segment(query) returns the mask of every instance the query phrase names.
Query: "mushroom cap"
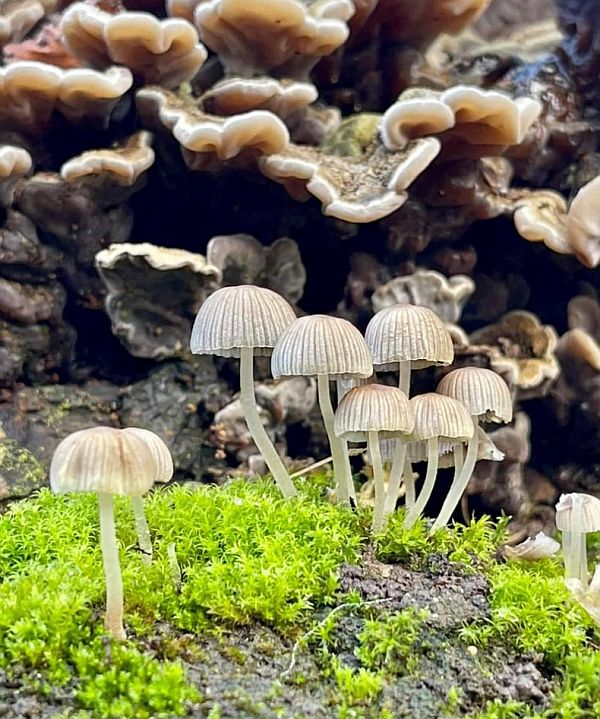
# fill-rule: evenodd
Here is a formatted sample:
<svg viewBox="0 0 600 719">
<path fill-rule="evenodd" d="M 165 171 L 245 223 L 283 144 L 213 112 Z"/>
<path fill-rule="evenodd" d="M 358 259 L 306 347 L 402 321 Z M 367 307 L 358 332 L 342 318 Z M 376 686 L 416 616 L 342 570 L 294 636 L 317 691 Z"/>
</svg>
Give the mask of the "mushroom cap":
<svg viewBox="0 0 600 719">
<path fill-rule="evenodd" d="M 372 376 L 373 368 L 368 348 L 359 330 L 347 320 L 327 315 L 312 315 L 295 319 L 281 334 L 274 349 L 271 363 L 272 373 L 275 378 L 283 376 L 305 376 L 328 375 L 334 378 L 364 378 Z"/>
<path fill-rule="evenodd" d="M 591 495 L 580 493 L 561 494 L 556 507 L 556 525 L 559 530 L 578 533 L 584 533 L 600 531 L 600 499 Z"/>
<path fill-rule="evenodd" d="M 373 363 L 376 368 L 382 370 L 396 369 L 399 362 L 410 361 L 412 369 L 418 369 L 429 366 L 449 365 L 453 361 L 454 351 L 451 337 L 445 325 L 435 313 L 428 308 L 407 304 L 398 304 L 376 313 L 367 326 L 365 338 L 373 359 Z"/>
<path fill-rule="evenodd" d="M 486 421 L 499 422 L 510 422 L 513 415 L 512 399 L 506 382 L 496 373 L 488 369 L 473 367 L 464 367 L 450 372 L 441 380 L 435 392 L 452 397 L 465 405 L 470 414 Z"/>
<path fill-rule="evenodd" d="M 415 424 L 410 439 L 414 441 L 427 440 L 436 437 L 442 441 L 448 441 L 452 443 L 458 443 L 467 441 L 473 436 L 475 429 L 472 419 L 466 407 L 459 401 L 445 395 L 434 393 L 427 393 L 410 398 L 410 403 L 415 419 Z"/>
<path fill-rule="evenodd" d="M 151 432 L 137 429 L 122 430 L 99 426 L 74 432 L 61 441 L 53 456 L 50 468 L 50 482 L 52 490 L 57 493 L 83 491 L 134 496 L 141 496 L 151 488 L 154 482 L 166 476 L 168 469 L 168 450 L 162 441 Z"/>
<path fill-rule="evenodd" d="M 535 537 L 529 537 L 524 541 L 514 546 L 506 546 L 504 549 L 504 555 L 509 560 L 525 560 L 532 561 L 551 557 L 557 553 L 560 548 L 560 543 L 550 537 L 543 532 L 539 532 Z"/>
<path fill-rule="evenodd" d="M 163 483 L 167 482 L 172 478 L 174 470 L 173 459 L 170 451 L 164 441 L 157 435 L 153 432 L 142 428 L 132 427 L 121 430 L 125 433 L 136 436 L 145 441 L 154 459 L 156 466 L 156 476 L 154 481 Z"/>
<path fill-rule="evenodd" d="M 379 432 L 381 437 L 390 437 L 406 435 L 413 430 L 414 420 L 409 401 L 405 394 L 399 388 L 374 383 L 356 387 L 348 391 L 341 400 L 335 414 L 334 431 L 336 435 L 350 441 L 363 441 L 369 431 Z"/>
<path fill-rule="evenodd" d="M 600 221 L 598 217 L 598 203 L 600 199 L 600 177 L 597 177 L 581 187 L 573 199 L 569 208 L 566 223 L 566 231 L 568 244 L 573 250 L 580 261 L 588 267 L 593 268 L 597 267 L 600 262 Z"/>
<path fill-rule="evenodd" d="M 193 354 L 214 354 L 225 357 L 240 357 L 240 348 L 253 348 L 257 355 L 269 356 L 279 336 L 295 319 L 294 311 L 285 299 L 273 291 L 252 285 L 239 285 L 219 289 L 209 296 L 200 307 L 192 329 L 190 345 Z"/>
</svg>

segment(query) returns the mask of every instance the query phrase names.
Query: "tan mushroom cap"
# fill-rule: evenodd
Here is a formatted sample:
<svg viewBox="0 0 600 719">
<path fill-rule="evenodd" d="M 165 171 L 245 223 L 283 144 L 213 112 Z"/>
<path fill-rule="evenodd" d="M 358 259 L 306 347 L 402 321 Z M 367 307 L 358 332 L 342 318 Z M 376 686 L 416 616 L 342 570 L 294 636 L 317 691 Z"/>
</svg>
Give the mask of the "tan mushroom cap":
<svg viewBox="0 0 600 719">
<path fill-rule="evenodd" d="M 402 206 L 408 197 L 406 190 L 431 163 L 440 151 L 440 143 L 434 138 L 427 138 L 410 143 L 402 151 L 390 153 L 379 143 L 374 144 L 373 149 L 361 157 L 338 156 L 320 149 L 291 143 L 283 152 L 275 153 L 260 159 L 259 168 L 264 175 L 284 185 L 290 194 L 297 199 L 306 199 L 306 191 L 321 200 L 323 214 L 349 222 L 366 223 L 378 220 L 390 214 Z"/>
<path fill-rule="evenodd" d="M 567 204 L 563 196 L 556 192 L 549 190 L 536 190 L 528 193 L 516 202 L 516 208 L 513 215 L 513 222 L 520 236 L 531 242 L 541 242 L 550 249 L 561 254 L 572 254 L 574 249 L 567 240 Z"/>
<path fill-rule="evenodd" d="M 272 69 L 299 55 L 317 58 L 331 53 L 345 42 L 349 33 L 347 22 L 354 13 L 352 0 L 270 0 L 266 2 L 250 2 L 246 0 L 205 0 L 198 3 L 193 17 L 201 38 L 209 48 L 218 54 L 221 61 L 230 72 L 249 75 Z"/>
<path fill-rule="evenodd" d="M 241 285 L 221 288 L 207 298 L 198 311 L 191 334 L 190 347 L 193 354 L 214 354 L 225 357 L 240 357 L 240 348 L 253 348 L 256 355 L 269 356 L 279 337 L 295 319 L 294 311 L 284 298 L 270 290 L 252 285 Z"/>
<path fill-rule="evenodd" d="M 97 253 L 95 259 L 97 265 L 100 270 L 109 270 L 115 268 L 123 258 L 141 258 L 144 263 L 157 270 L 173 270 L 188 267 L 195 273 L 209 277 L 215 281 L 219 279 L 220 275 L 218 268 L 210 264 L 204 256 L 181 249 L 157 246 L 150 243 L 115 243 Z"/>
<path fill-rule="evenodd" d="M 557 347 L 557 353 L 561 361 L 574 357 L 579 359 L 596 371 L 600 373 L 600 347 L 595 339 L 585 330 L 577 327 L 568 331 L 560 337 Z"/>
<path fill-rule="evenodd" d="M 580 533 L 584 533 L 600 531 L 600 499 L 592 495 L 580 493 L 569 493 L 561 495 L 556 506 L 556 522 L 557 528 L 561 531 Z"/>
<path fill-rule="evenodd" d="M 115 62 L 130 68 L 136 76 L 149 83 L 156 82 L 168 87 L 176 87 L 182 82 L 193 78 L 206 59 L 207 53 L 194 27 L 185 20 L 178 18 L 160 20 L 149 13 L 139 12 L 125 12 L 114 15 L 86 3 L 79 2 L 70 6 L 61 19 L 61 29 L 65 44 L 73 54 L 90 65 L 103 68 Z"/>
<path fill-rule="evenodd" d="M 51 115 L 55 107 L 68 119 L 76 122 L 84 118 L 91 118 L 105 124 L 116 104 L 132 85 L 133 79 L 129 70 L 121 67 L 111 67 L 104 73 L 82 68 L 63 70 L 45 63 L 30 61 L 17 61 L 0 69 L 0 127 L 42 133 L 49 123 Z"/>
<path fill-rule="evenodd" d="M 397 388 L 378 384 L 367 384 L 350 389 L 341 400 L 335 414 L 334 431 L 337 436 L 350 441 L 359 441 L 364 440 L 370 431 L 378 432 L 380 437 L 390 437 L 408 435 L 413 429 L 414 419 L 409 402 L 405 394 Z"/>
<path fill-rule="evenodd" d="M 310 83 L 290 80 L 279 80 L 268 77 L 242 78 L 237 77 L 226 79 L 215 84 L 201 96 L 202 106 L 207 112 L 219 115 L 233 115 L 259 109 L 271 111 L 278 116 L 285 119 L 290 115 L 306 107 L 318 99 L 318 89 Z"/>
<path fill-rule="evenodd" d="M 381 133 L 387 148 L 393 150 L 401 149 L 412 139 L 431 134 L 438 134 L 447 131 L 473 145 L 498 146 L 512 146 L 522 142 L 527 132 L 541 111 L 541 104 L 535 99 L 522 97 L 515 99 L 501 92 L 462 85 L 458 85 L 441 92 L 418 88 L 406 91 L 384 114 L 381 121 Z"/>
<path fill-rule="evenodd" d="M 164 476 L 164 457 L 158 457 L 156 442 L 150 444 L 146 434 L 104 427 L 95 427 L 75 432 L 64 439 L 58 446 L 53 456 L 50 468 L 50 483 L 53 491 L 59 493 L 82 491 L 135 496 L 141 496 L 149 490 L 158 476 Z"/>
<path fill-rule="evenodd" d="M 0 44 L 21 40 L 47 13 L 55 10 L 59 0 L 3 0 L 0 4 Z"/>
<path fill-rule="evenodd" d="M 373 359 L 374 366 L 383 371 L 396 369 L 399 362 L 410 362 L 413 369 L 451 364 L 454 358 L 454 349 L 451 337 L 445 325 L 433 311 L 425 307 L 407 304 L 399 304 L 377 312 L 367 326 L 365 338 Z"/>
<path fill-rule="evenodd" d="M 155 156 L 152 147 L 152 134 L 146 131 L 140 131 L 128 138 L 120 147 L 104 149 L 89 150 L 71 159 L 61 166 L 60 175 L 69 182 L 89 177 L 100 176 L 110 177 L 116 184 L 129 186 L 133 185 L 143 173 L 153 165 Z"/>
<path fill-rule="evenodd" d="M 491 370 L 474 367 L 464 367 L 449 372 L 438 384 L 436 391 L 459 401 L 466 407 L 470 415 L 475 416 L 487 422 L 510 422 L 513 415 L 512 399 L 506 382 L 496 373 Z"/>
<path fill-rule="evenodd" d="M 420 441 L 437 438 L 443 441 L 458 443 L 466 442 L 473 436 L 475 429 L 472 419 L 466 407 L 460 402 L 450 397 L 435 393 L 420 394 L 410 399 L 410 403 L 415 420 L 414 428 L 410 440 L 415 441 Z"/>
<path fill-rule="evenodd" d="M 271 365 L 272 373 L 276 379 L 282 376 L 307 376 L 328 375 L 333 378 L 370 377 L 373 372 L 372 362 L 365 340 L 356 327 L 346 320 L 328 315 L 312 315 L 295 319 L 280 336 L 273 353 Z"/>
<path fill-rule="evenodd" d="M 568 243 L 580 261 L 588 267 L 593 268 L 597 267 L 600 262 L 600 175 L 579 189 L 570 206 L 566 224 L 566 232 Z"/>
<path fill-rule="evenodd" d="M 162 483 L 168 482 L 172 478 L 174 470 L 173 459 L 170 451 L 164 441 L 157 435 L 153 432 L 142 428 L 124 428 L 123 433 L 136 435 L 145 441 L 154 459 L 156 467 L 156 475 L 154 481 Z"/>
<path fill-rule="evenodd" d="M 9 145 L 0 145 L 0 204 L 6 206 L 12 205 L 15 184 L 21 178 L 28 174 L 34 164 L 28 151 L 20 147 Z"/>
<path fill-rule="evenodd" d="M 214 153 L 220 159 L 225 160 L 233 158 L 246 149 L 252 149 L 264 154 L 281 152 L 289 142 L 289 133 L 282 120 L 272 113 L 266 111 L 258 110 L 226 118 L 209 115 L 198 109 L 193 103 L 182 100 L 172 93 L 159 87 L 149 87 L 138 91 L 136 98 L 138 109 L 143 121 L 155 124 L 156 119 L 173 134 L 182 147 L 194 153 Z"/>
<path fill-rule="evenodd" d="M 166 0 L 166 7 L 167 15 L 173 17 L 178 17 L 183 18 L 191 22 L 193 21 L 193 17 L 194 11 L 200 0 Z"/>
</svg>

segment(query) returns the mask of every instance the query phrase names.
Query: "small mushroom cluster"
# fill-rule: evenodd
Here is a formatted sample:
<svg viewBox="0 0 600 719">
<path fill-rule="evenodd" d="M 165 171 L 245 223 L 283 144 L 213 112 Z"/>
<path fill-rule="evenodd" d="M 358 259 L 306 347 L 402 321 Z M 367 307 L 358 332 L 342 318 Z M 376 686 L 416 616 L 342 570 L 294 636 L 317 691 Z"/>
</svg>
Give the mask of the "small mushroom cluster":
<svg viewBox="0 0 600 719">
<path fill-rule="evenodd" d="M 441 380 L 436 392 L 410 397 L 411 371 L 430 366 L 449 366 L 453 360 L 453 342 L 445 325 L 431 309 L 408 304 L 396 304 L 377 313 L 368 325 L 364 338 L 350 321 L 327 315 L 309 315 L 296 318 L 292 307 L 277 293 L 248 284 L 217 289 L 202 305 L 195 320 L 190 345 L 193 353 L 240 358 L 240 398 L 250 432 L 284 497 L 295 497 L 296 489 L 280 456 L 268 437 L 257 410 L 253 384 L 253 356 L 270 355 L 273 378 L 304 376 L 316 378 L 319 404 L 332 455 L 336 499 L 341 506 L 349 506 L 356 499 L 347 442 L 366 442 L 375 484 L 375 505 L 372 529 L 380 532 L 396 504 L 404 481 L 407 511 L 405 525 L 411 527 L 424 510 L 435 485 L 440 456 L 453 454 L 454 478 L 432 530 L 447 525 L 473 473 L 481 438 L 479 422 L 509 422 L 512 418 L 512 400 L 507 386 L 500 376 L 489 370 L 469 366 L 451 371 Z M 389 485 L 386 492 L 380 442 L 395 440 Z M 418 497 L 414 485 L 412 461 L 427 461 L 427 472 Z M 373 370 L 398 372 L 398 388 L 373 382 Z M 334 412 L 330 384 L 333 379 L 337 384 L 338 406 Z"/>
</svg>

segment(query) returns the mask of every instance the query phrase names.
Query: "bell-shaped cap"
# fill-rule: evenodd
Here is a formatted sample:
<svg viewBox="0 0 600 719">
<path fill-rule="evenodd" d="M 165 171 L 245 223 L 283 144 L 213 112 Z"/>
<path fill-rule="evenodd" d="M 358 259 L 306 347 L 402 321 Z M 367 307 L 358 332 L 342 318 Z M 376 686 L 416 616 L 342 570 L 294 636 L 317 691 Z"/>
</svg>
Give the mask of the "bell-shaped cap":
<svg viewBox="0 0 600 719">
<path fill-rule="evenodd" d="M 142 428 L 132 428 L 123 429 L 122 432 L 133 434 L 138 436 L 146 442 L 154 458 L 156 465 L 157 474 L 154 481 L 162 483 L 170 481 L 174 473 L 173 459 L 170 451 L 164 441 L 157 435 L 153 432 Z"/>
<path fill-rule="evenodd" d="M 410 403 L 415 419 L 415 425 L 410 438 L 414 441 L 419 441 L 437 438 L 442 442 L 446 441 L 452 444 L 456 444 L 467 441 L 473 436 L 475 429 L 472 419 L 466 407 L 458 401 L 450 397 L 435 393 L 427 393 L 411 398 Z"/>
<path fill-rule="evenodd" d="M 402 391 L 395 387 L 378 384 L 368 384 L 350 389 L 341 400 L 335 413 L 334 428 L 335 435 L 350 441 L 363 441 L 369 431 L 379 432 L 381 437 L 389 437 L 407 435 L 412 431 L 414 420 L 408 399 Z"/>
<path fill-rule="evenodd" d="M 53 456 L 50 468 L 50 482 L 52 490 L 57 493 L 82 491 L 134 496 L 141 496 L 150 489 L 155 481 L 166 474 L 164 453 L 154 439 L 149 441 L 150 432 L 137 430 L 121 430 L 108 427 L 94 427 L 75 432 L 68 436 L 58 445 Z"/>
<path fill-rule="evenodd" d="M 456 399 L 466 407 L 471 415 L 487 422 L 511 422 L 513 414 L 512 398 L 506 382 L 496 373 L 488 369 L 473 367 L 466 367 L 450 371 L 439 383 L 436 392 Z"/>
<path fill-rule="evenodd" d="M 555 517 L 557 528 L 562 531 L 578 533 L 584 533 L 600 531 L 600 499 L 588 494 L 580 493 L 570 493 L 561 495 L 556 506 L 556 517 Z"/>
<path fill-rule="evenodd" d="M 310 315 L 296 319 L 281 333 L 272 355 L 271 366 L 273 377 L 277 379 L 282 376 L 307 376 L 328 375 L 334 378 L 364 378 L 372 376 L 373 370 L 371 358 L 364 338 L 356 327 L 346 320 L 328 315 Z"/>
<path fill-rule="evenodd" d="M 252 348 L 257 355 L 269 356 L 281 332 L 295 319 L 294 310 L 284 298 L 271 290 L 251 285 L 238 285 L 218 289 L 205 300 L 198 311 L 191 334 L 190 347 L 193 354 L 213 354 L 225 357 L 240 357 L 240 348 Z"/>
<path fill-rule="evenodd" d="M 443 366 L 451 364 L 454 358 L 454 349 L 450 333 L 440 318 L 429 308 L 408 304 L 398 304 L 377 312 L 367 326 L 365 338 L 377 370 L 396 370 L 399 362 L 411 362 L 412 369 L 418 369 L 430 366 Z"/>
</svg>

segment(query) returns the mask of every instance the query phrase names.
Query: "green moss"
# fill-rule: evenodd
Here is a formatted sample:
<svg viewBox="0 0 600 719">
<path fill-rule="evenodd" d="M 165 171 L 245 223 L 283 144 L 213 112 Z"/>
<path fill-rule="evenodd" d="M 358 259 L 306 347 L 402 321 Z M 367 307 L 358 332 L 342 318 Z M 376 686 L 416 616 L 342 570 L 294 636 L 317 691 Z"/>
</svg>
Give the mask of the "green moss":
<svg viewBox="0 0 600 719">
<path fill-rule="evenodd" d="M 9 439 L 0 439 L 0 500 L 5 496 L 5 487 L 10 488 L 10 497 L 24 497 L 44 484 L 46 480 L 46 470 L 33 454 L 13 440 Z"/>
<path fill-rule="evenodd" d="M 480 571 L 492 563 L 499 545 L 505 537 L 507 518 L 494 522 L 487 516 L 477 520 L 472 520 L 469 525 L 453 525 L 452 531 L 442 530 L 429 535 L 429 529 L 426 519 L 420 518 L 410 530 L 403 527 L 405 512 L 399 509 L 391 518 L 386 531 L 377 538 L 376 545 L 378 558 L 387 563 L 396 562 L 406 564 L 415 569 L 422 569 L 432 555 L 439 554 L 447 558 L 452 562 L 463 564 L 466 571 Z"/>
</svg>

